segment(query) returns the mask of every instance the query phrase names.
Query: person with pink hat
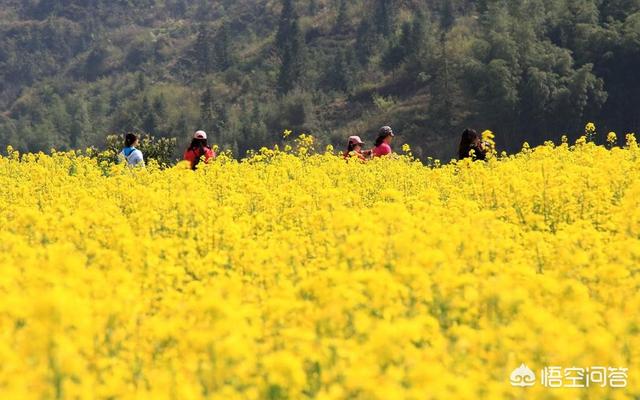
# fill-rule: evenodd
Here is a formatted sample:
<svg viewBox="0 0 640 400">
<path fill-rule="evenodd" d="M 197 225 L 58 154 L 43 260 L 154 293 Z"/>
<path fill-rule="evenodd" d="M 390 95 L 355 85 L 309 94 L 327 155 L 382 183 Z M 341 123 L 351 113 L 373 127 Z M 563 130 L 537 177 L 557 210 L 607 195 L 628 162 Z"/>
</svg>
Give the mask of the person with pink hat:
<svg viewBox="0 0 640 400">
<path fill-rule="evenodd" d="M 347 159 L 354 157 L 356 157 L 364 162 L 368 156 L 370 156 L 371 151 L 364 151 L 362 150 L 364 143 L 359 136 L 351 136 L 348 140 L 348 144 L 347 149 L 343 156 Z"/>
<path fill-rule="evenodd" d="M 216 155 L 214 151 L 209 147 L 206 132 L 202 130 L 199 130 L 194 133 L 190 147 L 184 152 L 184 160 L 189 161 L 193 170 L 197 169 L 199 163 L 203 158 L 205 163 L 207 163 L 212 159 L 215 159 Z"/>
</svg>

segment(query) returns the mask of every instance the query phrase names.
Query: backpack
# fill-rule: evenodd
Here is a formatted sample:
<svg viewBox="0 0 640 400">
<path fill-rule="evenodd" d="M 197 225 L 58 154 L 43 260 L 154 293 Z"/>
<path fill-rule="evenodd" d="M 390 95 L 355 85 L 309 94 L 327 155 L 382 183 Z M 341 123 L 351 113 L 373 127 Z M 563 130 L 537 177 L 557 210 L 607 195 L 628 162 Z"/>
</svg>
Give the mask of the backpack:
<svg viewBox="0 0 640 400">
<path fill-rule="evenodd" d="M 140 151 L 138 149 L 131 147 L 127 147 L 122 150 L 121 154 L 128 165 L 131 165 L 131 161 L 130 158 L 136 151 Z"/>
</svg>

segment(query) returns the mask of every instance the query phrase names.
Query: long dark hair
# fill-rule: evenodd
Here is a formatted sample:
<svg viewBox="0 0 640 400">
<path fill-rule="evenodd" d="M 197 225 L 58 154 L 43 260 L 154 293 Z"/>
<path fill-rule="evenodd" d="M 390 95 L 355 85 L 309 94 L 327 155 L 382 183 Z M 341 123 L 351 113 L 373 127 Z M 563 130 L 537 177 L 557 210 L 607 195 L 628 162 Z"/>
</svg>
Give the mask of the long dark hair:
<svg viewBox="0 0 640 400">
<path fill-rule="evenodd" d="M 355 143 L 349 142 L 348 145 L 346 153 L 348 154 L 355 150 L 356 146 L 363 146 L 359 143 Z"/>
<path fill-rule="evenodd" d="M 138 139 L 137 135 L 133 134 L 134 133 L 130 133 L 125 135 L 125 147 L 132 147 Z"/>
<path fill-rule="evenodd" d="M 194 138 L 191 143 L 188 150 L 192 151 L 196 154 L 196 158 L 194 163 L 191 168 L 195 170 L 200 161 L 200 157 L 204 156 L 206 153 L 206 149 L 208 149 L 208 143 L 207 139 L 202 139 Z"/>
<path fill-rule="evenodd" d="M 459 148 L 458 155 L 459 159 L 462 159 L 470 157 L 470 151 L 475 148 L 474 142 L 481 137 L 479 135 L 475 130 L 471 129 L 465 129 L 462 134 L 460 143 Z"/>
<path fill-rule="evenodd" d="M 377 138 L 375 142 L 375 147 L 379 147 L 384 142 L 386 138 L 390 136 L 394 136 L 393 129 L 389 126 L 384 126 L 379 129 L 379 133 Z"/>
<path fill-rule="evenodd" d="M 391 136 L 391 133 L 387 132 L 380 132 L 376 140 L 375 141 L 375 147 L 377 147 L 381 145 L 387 137 Z"/>
<path fill-rule="evenodd" d="M 208 143 L 207 139 L 202 139 L 194 138 L 191 143 L 188 149 L 192 151 L 196 150 L 200 150 L 202 155 L 204 153 L 205 148 L 208 148 Z"/>
</svg>

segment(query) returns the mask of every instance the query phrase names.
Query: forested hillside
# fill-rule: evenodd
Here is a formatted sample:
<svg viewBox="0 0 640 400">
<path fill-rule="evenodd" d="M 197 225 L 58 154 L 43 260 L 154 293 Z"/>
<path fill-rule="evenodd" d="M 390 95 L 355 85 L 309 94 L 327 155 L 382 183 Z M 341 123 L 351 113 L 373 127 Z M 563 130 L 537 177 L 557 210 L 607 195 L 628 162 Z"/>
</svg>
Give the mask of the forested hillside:
<svg viewBox="0 0 640 400">
<path fill-rule="evenodd" d="M 12 145 L 23 150 L 67 149 L 101 144 L 108 133 L 138 131 L 161 137 L 178 137 L 183 144 L 194 129 L 205 128 L 216 141 L 241 156 L 249 149 L 277 143 L 284 128 L 312 133 L 325 144 L 342 145 L 346 136 L 357 133 L 371 141 L 378 126 L 390 123 L 399 134 L 399 143 L 410 142 L 416 156 L 453 157 L 456 140 L 464 126 L 494 130 L 502 147 L 514 151 L 526 140 L 533 144 L 565 134 L 579 133 L 587 120 L 597 122 L 601 136 L 612 129 L 623 134 L 640 128 L 640 0 L 364 0 L 0 0 L 0 146 Z"/>
</svg>

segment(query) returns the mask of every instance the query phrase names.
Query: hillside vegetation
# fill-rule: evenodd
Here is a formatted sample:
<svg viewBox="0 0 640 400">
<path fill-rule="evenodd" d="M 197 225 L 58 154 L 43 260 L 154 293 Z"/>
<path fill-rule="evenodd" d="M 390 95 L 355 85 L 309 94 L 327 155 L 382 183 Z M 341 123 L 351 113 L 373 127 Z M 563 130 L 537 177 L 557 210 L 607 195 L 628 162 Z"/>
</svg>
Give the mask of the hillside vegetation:
<svg viewBox="0 0 640 400">
<path fill-rule="evenodd" d="M 514 151 L 526 140 L 534 144 L 570 132 L 579 132 L 585 120 L 597 121 L 603 135 L 612 130 L 624 134 L 640 127 L 640 0 L 456 0 L 452 1 L 376 0 L 237 0 L 231 1 L 161 0 L 2 0 L 0 8 L 0 145 L 31 151 L 76 148 L 103 143 L 107 133 L 144 132 L 160 137 L 177 137 L 183 145 L 191 131 L 199 127 L 211 132 L 213 140 L 241 157 L 247 150 L 277 143 L 283 129 L 312 133 L 324 142 L 342 146 L 346 135 L 359 134 L 371 141 L 378 126 L 390 123 L 399 134 L 399 143 L 410 142 L 417 156 L 451 157 L 461 129 L 467 126 L 496 131 L 502 147 Z"/>
</svg>

